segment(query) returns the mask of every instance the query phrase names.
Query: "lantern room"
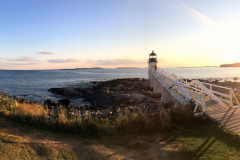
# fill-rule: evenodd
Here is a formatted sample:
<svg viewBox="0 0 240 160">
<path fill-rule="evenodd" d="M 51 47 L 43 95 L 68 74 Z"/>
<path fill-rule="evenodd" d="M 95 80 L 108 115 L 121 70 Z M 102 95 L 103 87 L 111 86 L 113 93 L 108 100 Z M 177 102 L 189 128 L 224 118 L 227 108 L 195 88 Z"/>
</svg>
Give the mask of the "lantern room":
<svg viewBox="0 0 240 160">
<path fill-rule="evenodd" d="M 149 63 L 152 62 L 157 62 L 157 56 L 154 52 L 153 50 L 151 54 L 149 54 Z"/>
</svg>

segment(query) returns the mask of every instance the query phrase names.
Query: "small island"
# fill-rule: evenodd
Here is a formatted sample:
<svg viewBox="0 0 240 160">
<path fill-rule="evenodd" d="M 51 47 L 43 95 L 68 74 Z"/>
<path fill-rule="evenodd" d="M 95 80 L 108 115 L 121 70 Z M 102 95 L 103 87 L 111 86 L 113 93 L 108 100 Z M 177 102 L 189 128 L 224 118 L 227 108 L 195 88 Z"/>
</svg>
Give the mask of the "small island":
<svg viewBox="0 0 240 160">
<path fill-rule="evenodd" d="M 232 64 L 225 64 L 219 66 L 221 67 L 240 67 L 240 63 L 236 63 Z"/>
</svg>

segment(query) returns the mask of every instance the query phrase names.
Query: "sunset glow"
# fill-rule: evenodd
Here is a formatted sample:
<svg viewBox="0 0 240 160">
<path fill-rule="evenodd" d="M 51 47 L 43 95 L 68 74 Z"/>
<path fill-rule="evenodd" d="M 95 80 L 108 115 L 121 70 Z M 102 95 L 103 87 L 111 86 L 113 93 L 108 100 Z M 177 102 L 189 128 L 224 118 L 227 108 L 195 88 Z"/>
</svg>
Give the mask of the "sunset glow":
<svg viewBox="0 0 240 160">
<path fill-rule="evenodd" d="M 240 62 L 240 47 L 238 43 L 240 42 L 240 11 L 239 9 L 240 1 L 236 0 L 224 1 L 214 0 L 210 1 L 206 0 L 199 1 L 185 0 L 130 0 L 112 1 L 108 0 L 98 1 L 67 1 L 61 0 L 45 1 L 39 0 L 35 1 L 23 0 L 21 1 L 16 0 L 12 1 L 2 1 L 0 4 L 0 20 L 1 24 L 0 28 L 1 32 L 0 41 L 0 69 L 27 69 L 31 70 L 48 69 L 60 69 L 75 68 L 98 67 L 108 68 L 125 67 L 137 67 L 146 68 L 148 56 L 153 49 L 158 56 L 158 66 L 162 68 L 200 66 L 218 66 L 222 64 Z"/>
</svg>

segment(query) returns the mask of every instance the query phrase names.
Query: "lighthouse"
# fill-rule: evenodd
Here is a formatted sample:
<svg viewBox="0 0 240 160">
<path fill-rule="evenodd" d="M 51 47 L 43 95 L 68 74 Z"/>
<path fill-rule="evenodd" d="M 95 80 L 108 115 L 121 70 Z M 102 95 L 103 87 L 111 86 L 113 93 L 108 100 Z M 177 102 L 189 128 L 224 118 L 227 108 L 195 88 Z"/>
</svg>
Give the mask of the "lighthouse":
<svg viewBox="0 0 240 160">
<path fill-rule="evenodd" d="M 149 60 L 148 64 L 149 62 L 148 75 L 148 79 L 150 80 L 151 79 L 151 75 L 150 70 L 152 69 L 157 70 L 157 62 L 158 64 L 157 60 L 157 56 L 154 52 L 153 50 L 151 54 L 149 54 Z"/>
</svg>

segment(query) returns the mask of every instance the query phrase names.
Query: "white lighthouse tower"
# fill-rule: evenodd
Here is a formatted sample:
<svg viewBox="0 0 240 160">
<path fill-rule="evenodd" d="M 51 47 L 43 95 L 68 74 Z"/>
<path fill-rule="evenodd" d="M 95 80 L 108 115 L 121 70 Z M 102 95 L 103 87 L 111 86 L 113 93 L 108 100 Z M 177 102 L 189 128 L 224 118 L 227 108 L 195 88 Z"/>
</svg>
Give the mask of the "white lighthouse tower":
<svg viewBox="0 0 240 160">
<path fill-rule="evenodd" d="M 157 60 L 157 56 L 154 52 L 153 50 L 151 54 L 149 54 L 149 60 L 148 64 L 149 62 L 148 75 L 148 79 L 150 80 L 151 79 L 151 75 L 150 70 L 152 69 L 157 70 L 157 62 L 158 64 Z"/>
</svg>

